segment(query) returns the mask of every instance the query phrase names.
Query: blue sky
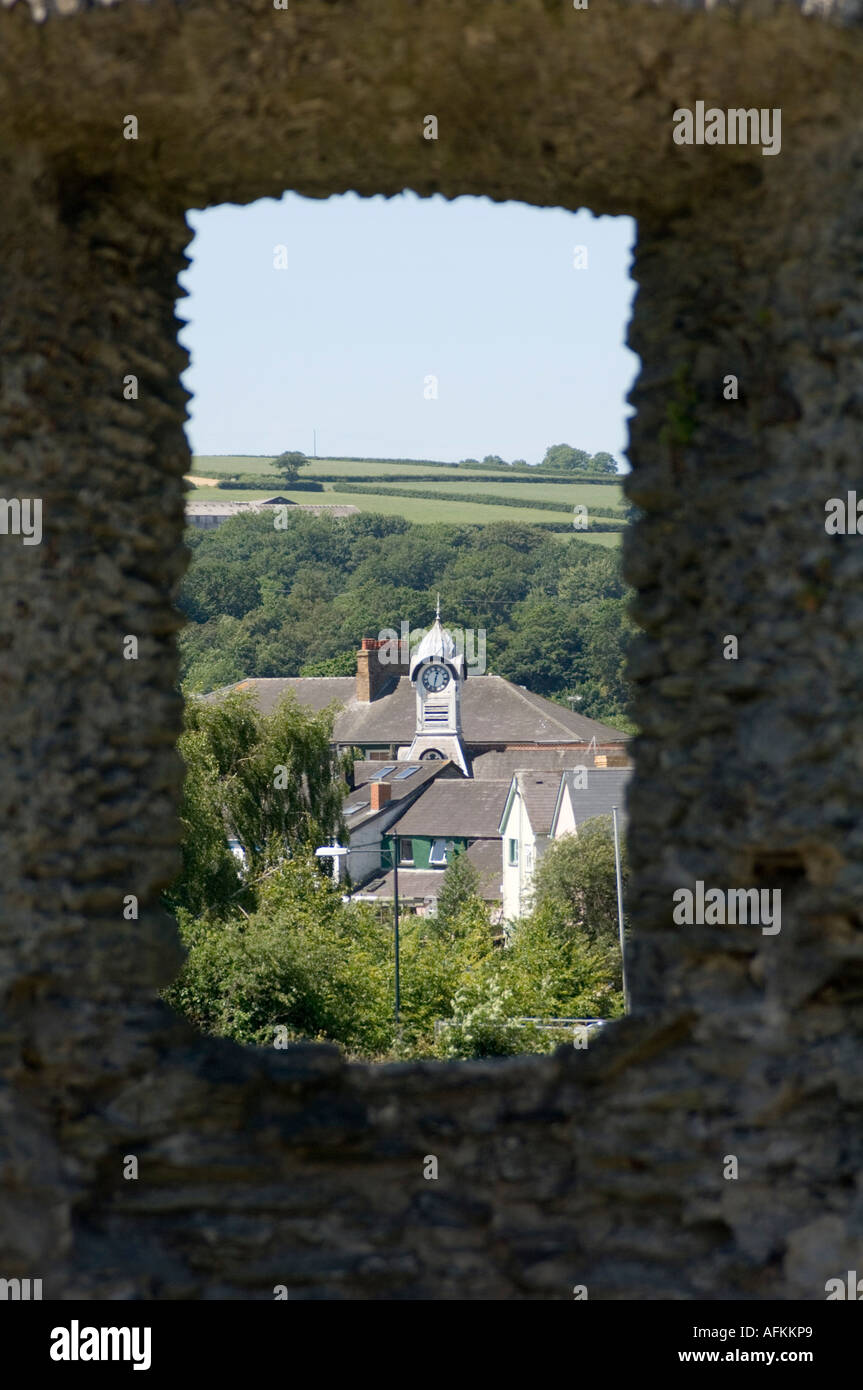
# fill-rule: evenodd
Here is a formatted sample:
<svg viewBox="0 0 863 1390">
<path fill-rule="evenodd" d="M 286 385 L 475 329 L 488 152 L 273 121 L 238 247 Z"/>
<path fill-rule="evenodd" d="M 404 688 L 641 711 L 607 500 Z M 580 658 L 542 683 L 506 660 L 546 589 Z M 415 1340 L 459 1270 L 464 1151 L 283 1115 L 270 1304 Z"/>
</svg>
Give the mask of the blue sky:
<svg viewBox="0 0 863 1390">
<path fill-rule="evenodd" d="M 193 393 L 187 432 L 193 452 L 201 454 L 273 454 L 294 448 L 311 454 L 316 429 L 318 455 L 458 459 L 492 454 L 538 462 L 549 444 L 566 442 L 593 452 L 608 450 L 625 466 L 627 395 L 639 361 L 624 344 L 634 288 L 628 276 L 635 229 L 629 218 L 610 218 L 476 198 L 360 197 L 353 193 L 317 201 L 290 194 L 244 207 L 229 205 L 190 213 L 192 265 L 180 280 L 189 297 L 177 301 L 178 317 L 188 320 L 179 337 L 192 356 L 183 384 Z M 587 249 L 587 269 L 574 268 L 576 245 Z M 286 270 L 274 267 L 275 247 L 285 247 Z M 437 398 L 426 398 L 431 375 L 437 378 Z"/>
</svg>

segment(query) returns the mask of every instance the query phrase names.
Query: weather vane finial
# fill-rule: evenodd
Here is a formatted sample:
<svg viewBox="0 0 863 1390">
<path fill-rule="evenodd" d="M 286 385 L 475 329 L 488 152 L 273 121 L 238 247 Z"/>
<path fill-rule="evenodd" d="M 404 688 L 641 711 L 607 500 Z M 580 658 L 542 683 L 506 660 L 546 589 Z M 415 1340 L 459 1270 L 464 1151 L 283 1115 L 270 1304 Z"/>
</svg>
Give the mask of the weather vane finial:
<svg viewBox="0 0 863 1390">
<path fill-rule="evenodd" d="M 438 591 L 437 595 L 436 614 L 436 621 L 440 621 L 440 595 Z"/>
</svg>

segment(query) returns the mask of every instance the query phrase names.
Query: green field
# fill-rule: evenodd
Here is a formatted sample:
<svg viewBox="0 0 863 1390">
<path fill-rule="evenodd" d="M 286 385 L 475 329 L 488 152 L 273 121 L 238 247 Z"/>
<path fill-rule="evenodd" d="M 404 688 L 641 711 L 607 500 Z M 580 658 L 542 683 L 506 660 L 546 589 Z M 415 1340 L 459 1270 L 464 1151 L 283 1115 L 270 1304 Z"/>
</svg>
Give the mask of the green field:
<svg viewBox="0 0 863 1390">
<path fill-rule="evenodd" d="M 572 514 L 565 510 L 556 512 L 514 507 L 423 498 L 389 497 L 385 492 L 374 494 L 343 492 L 326 485 L 323 494 L 281 489 L 279 494 L 300 505 L 356 505 L 360 510 L 390 515 L 400 515 L 412 522 L 422 523 L 442 522 L 454 524 L 482 523 L 495 521 L 535 523 L 539 521 L 560 522 L 562 526 L 571 526 Z M 272 494 L 268 491 L 239 489 L 223 490 L 210 487 L 189 489 L 188 500 L 250 501 L 260 499 Z"/>
<path fill-rule="evenodd" d="M 452 480 L 459 475 L 455 468 L 420 463 L 397 463 L 387 460 L 372 460 L 360 462 L 341 460 L 313 459 L 301 471 L 301 478 L 314 478 L 322 475 L 375 477 L 384 474 L 403 474 L 407 479 L 412 474 L 428 474 L 439 471 L 442 480 Z M 205 476 L 214 476 L 253 473 L 271 473 L 275 457 L 243 456 L 193 456 L 191 472 Z M 473 478 L 482 478 L 487 470 L 471 469 L 468 475 Z M 498 468 L 487 471 L 491 476 L 502 471 Z"/>
<path fill-rule="evenodd" d="M 576 541 L 586 541 L 592 544 L 609 547 L 616 547 L 620 545 L 623 532 L 596 532 L 592 533 L 578 532 L 573 530 L 565 532 L 551 532 L 552 539 L 566 544 Z"/>
<path fill-rule="evenodd" d="M 619 482 L 596 484 L 574 481 L 560 484 L 544 481 L 495 481 L 494 473 L 440 467 L 439 482 L 415 479 L 413 475 L 437 473 L 432 464 L 419 462 L 403 464 L 385 460 L 358 462 L 317 459 L 310 462 L 300 475 L 303 480 L 323 475 L 368 477 L 370 481 L 382 474 L 398 476 L 399 482 L 381 483 L 379 492 L 352 492 L 350 483 L 323 482 L 323 493 L 278 488 L 290 500 L 300 505 L 329 504 L 355 505 L 362 511 L 402 516 L 415 523 L 483 524 L 493 522 L 528 523 L 558 523 L 567 533 L 572 523 L 572 507 L 577 503 L 599 507 L 621 507 L 625 501 Z M 218 456 L 194 456 L 191 473 L 206 477 L 236 474 L 272 474 L 272 457 Z M 277 490 L 271 486 L 263 490 L 247 489 L 190 488 L 189 500 L 243 501 L 264 498 Z M 472 500 L 477 493 L 500 496 L 517 501 L 540 501 L 560 504 L 555 509 L 501 505 Z M 619 532 L 571 533 L 571 537 L 611 546 L 619 544 Z M 393 495 L 388 486 L 419 492 L 435 491 L 463 495 L 464 502 L 444 495 L 436 498 Z"/>
<path fill-rule="evenodd" d="M 493 481 L 482 484 L 482 475 L 477 473 L 471 481 L 461 476 L 441 478 L 440 491 L 463 493 L 468 498 L 476 492 L 492 493 L 511 498 L 554 502 L 559 504 L 562 511 L 575 504 L 621 507 L 625 505 L 625 499 L 619 484 L 611 483 L 607 486 L 576 482 L 561 484 L 526 481 L 522 482 L 499 482 Z M 414 490 L 431 489 L 437 487 L 436 483 L 414 482 L 408 476 L 399 486 Z M 553 514 L 548 512 L 549 519 L 554 519 Z"/>
</svg>

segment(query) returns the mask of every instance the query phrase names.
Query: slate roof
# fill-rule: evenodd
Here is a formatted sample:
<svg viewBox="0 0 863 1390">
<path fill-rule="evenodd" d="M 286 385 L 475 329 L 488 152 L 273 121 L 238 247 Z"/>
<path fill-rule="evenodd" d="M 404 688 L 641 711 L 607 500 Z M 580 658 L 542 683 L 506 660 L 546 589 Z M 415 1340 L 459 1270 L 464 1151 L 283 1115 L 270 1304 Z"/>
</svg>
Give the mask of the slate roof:
<svg viewBox="0 0 863 1390">
<path fill-rule="evenodd" d="M 355 676 L 344 677 L 268 678 L 248 679 L 213 693 L 208 699 L 216 698 L 233 690 L 252 692 L 261 713 L 270 714 L 288 690 L 293 690 L 302 704 L 317 712 L 335 701 L 343 705 L 353 698 L 355 691 Z"/>
<path fill-rule="evenodd" d="M 395 828 L 400 835 L 444 836 L 493 839 L 499 842 L 499 825 L 509 786 L 506 781 L 476 781 L 464 780 L 439 780 L 431 784 L 397 822 Z"/>
<path fill-rule="evenodd" d="M 594 752 L 571 746 L 559 748 L 545 748 L 541 747 L 476 753 L 471 760 L 471 772 L 474 779 L 511 779 L 516 771 L 556 772 L 559 780 L 560 774 L 565 770 L 580 764 L 590 768 L 594 767 Z M 620 757 L 626 756 L 626 745 L 620 744 Z"/>
<path fill-rule="evenodd" d="M 418 785 L 434 776 L 446 775 L 458 781 L 465 780 L 462 772 L 452 760 L 399 760 L 382 756 L 374 759 L 355 760 L 353 765 L 354 773 L 354 785 L 357 790 L 366 786 L 372 779 L 392 784 L 394 800 L 398 797 L 400 787 Z M 378 775 L 384 767 L 391 767 L 395 770 L 382 777 Z M 398 775 L 407 772 L 408 768 L 418 769 L 411 777 Z"/>
<path fill-rule="evenodd" d="M 402 762 L 392 761 L 388 763 L 384 761 L 355 763 L 355 788 L 346 798 L 344 804 L 345 819 L 349 832 L 353 832 L 357 827 L 389 810 L 392 804 L 420 791 L 421 787 L 454 765 L 449 760 Z M 390 800 L 377 810 L 371 810 L 370 784 L 373 773 L 389 766 L 392 772 L 373 780 L 388 784 L 392 790 Z M 356 768 L 369 769 L 361 782 L 356 776 Z M 401 775 L 409 768 L 415 769 L 410 777 Z"/>
<path fill-rule="evenodd" d="M 555 771 L 544 772 L 520 772 L 516 774 L 519 789 L 524 800 L 533 834 L 546 835 L 550 832 L 561 783 L 561 774 Z"/>
<path fill-rule="evenodd" d="M 467 748 L 509 743 L 540 744 L 588 744 L 594 736 L 598 743 L 627 743 L 629 735 L 578 714 L 496 675 L 470 676 L 464 683 L 461 698 L 463 742 Z M 261 711 L 269 713 L 288 690 L 293 690 L 300 702 L 318 711 L 332 700 L 337 700 L 344 706 L 336 721 L 334 737 L 339 744 L 409 744 L 414 737 L 416 721 L 416 695 L 407 675 L 399 678 L 392 691 L 369 703 L 356 701 L 354 676 L 330 678 L 326 677 L 252 678 L 227 689 L 248 689 L 254 691 Z"/>
<path fill-rule="evenodd" d="M 588 770 L 587 787 L 576 787 L 574 773 L 570 771 L 563 774 L 568 781 L 577 825 L 593 817 L 604 815 L 610 816 L 614 805 L 621 809 L 621 822 L 625 823 L 626 815 L 625 808 L 627 784 L 632 775 L 632 768 L 600 768 Z"/>
<path fill-rule="evenodd" d="M 467 859 L 478 869 L 480 876 L 480 893 L 484 898 L 496 900 L 501 899 L 501 882 L 503 874 L 501 842 L 499 838 L 494 840 L 487 839 L 478 840 L 467 848 Z"/>
</svg>

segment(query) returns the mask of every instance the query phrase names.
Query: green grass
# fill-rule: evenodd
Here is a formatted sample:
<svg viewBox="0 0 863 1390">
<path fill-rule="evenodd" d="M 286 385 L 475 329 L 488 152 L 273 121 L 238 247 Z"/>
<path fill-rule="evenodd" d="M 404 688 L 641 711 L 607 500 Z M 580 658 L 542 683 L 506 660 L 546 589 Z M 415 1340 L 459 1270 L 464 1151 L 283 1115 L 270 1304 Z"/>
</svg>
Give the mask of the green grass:
<svg viewBox="0 0 863 1390">
<path fill-rule="evenodd" d="M 619 483 L 593 484 L 576 482 L 561 484 L 537 481 L 484 481 L 485 475 L 478 470 L 458 473 L 455 469 L 440 468 L 440 491 L 464 495 L 464 502 L 447 497 L 435 498 L 392 496 L 383 482 L 379 493 L 354 493 L 347 484 L 325 482 L 322 494 L 270 487 L 265 489 L 222 490 L 213 487 L 189 488 L 189 500 L 247 501 L 260 499 L 278 491 L 299 505 L 355 505 L 362 511 L 402 516 L 415 523 L 480 524 L 499 521 L 518 523 L 558 522 L 569 531 L 573 504 L 621 507 L 625 500 Z M 318 459 L 302 470 L 301 479 L 313 478 L 320 475 L 361 475 L 370 479 L 383 473 L 400 475 L 399 487 L 424 492 L 438 487 L 437 482 L 412 481 L 412 474 L 428 474 L 434 471 L 427 463 L 396 464 L 386 460 L 374 460 L 361 463 Z M 194 456 L 191 472 L 203 476 L 272 472 L 272 457 L 218 456 Z M 478 491 L 509 498 L 560 503 L 559 508 L 551 510 L 476 502 L 471 499 Z M 619 533 L 568 533 L 572 537 L 588 538 L 592 544 L 618 545 Z"/>
<path fill-rule="evenodd" d="M 623 507 L 626 503 L 619 484 L 604 486 L 574 482 L 570 484 L 558 484 L 526 481 L 522 482 L 491 482 L 480 487 L 478 481 L 483 476 L 477 473 L 471 481 L 458 476 L 441 478 L 440 490 L 448 492 L 463 492 L 467 498 L 478 491 L 491 492 L 501 496 L 556 502 L 562 511 L 579 502 L 587 505 Z M 408 478 L 397 486 L 417 490 L 436 488 L 435 483 L 413 482 Z M 553 520 L 553 513 L 548 512 L 549 517 Z"/>
<path fill-rule="evenodd" d="M 370 494 L 336 490 L 330 485 L 325 485 L 325 493 L 318 496 L 327 503 L 357 505 L 361 510 L 403 516 L 410 521 L 419 523 L 444 522 L 455 524 L 465 524 L 497 521 L 514 522 L 560 521 L 563 525 L 571 525 L 572 513 L 565 509 L 555 512 L 471 502 L 467 495 L 464 502 L 441 499 L 412 498 L 389 495 L 385 492 Z M 312 500 L 313 495 L 298 493 L 288 495 L 293 501 Z"/>
<path fill-rule="evenodd" d="M 565 543 L 585 541 L 589 543 L 609 547 L 615 547 L 620 545 L 623 532 L 577 532 L 573 530 L 565 532 L 550 532 L 552 538 Z"/>
<path fill-rule="evenodd" d="M 301 478 L 314 478 L 321 475 L 377 477 L 383 474 L 403 474 L 407 480 L 411 474 L 429 474 L 439 471 L 442 480 L 459 476 L 453 468 L 441 467 L 437 471 L 433 465 L 418 463 L 399 464 L 386 460 L 359 462 L 317 459 L 309 462 L 308 466 L 303 467 L 300 474 Z M 273 473 L 274 457 L 214 456 L 193 456 L 191 472 L 205 476 L 218 476 L 239 473 Z M 471 469 L 468 477 L 479 478 L 484 477 L 484 471 Z M 501 469 L 488 469 L 489 474 L 499 473 Z"/>
<path fill-rule="evenodd" d="M 439 477 L 442 485 L 472 487 L 484 477 L 498 477 L 507 470 L 498 467 L 462 469 L 419 462 L 402 463 L 384 459 L 363 461 L 313 459 L 301 469 L 300 477 L 313 479 L 322 475 L 363 477 L 373 479 L 383 475 L 403 477 L 407 483 L 413 474 Z M 193 456 L 190 472 L 204 476 L 262 473 L 273 474 L 274 457 L 242 456 Z M 568 491 L 569 486 L 584 486 L 587 495 L 606 494 L 604 485 L 560 484 L 536 482 L 519 473 L 515 474 L 513 482 L 505 481 L 497 486 L 518 488 L 525 486 L 535 489 L 550 488 L 552 501 L 559 490 Z M 608 486 L 616 490 L 619 484 L 611 479 Z"/>
<path fill-rule="evenodd" d="M 336 491 L 328 484 L 322 494 L 281 489 L 279 494 L 300 505 L 355 505 L 362 511 L 404 516 L 408 521 L 420 523 L 443 522 L 453 524 L 478 524 L 495 521 L 533 523 L 540 521 L 560 521 L 563 526 L 571 526 L 571 511 L 563 510 L 559 513 L 507 506 L 473 504 L 466 498 L 465 502 L 389 496 L 385 493 L 371 494 Z M 272 494 L 268 491 L 239 489 L 228 491 L 211 487 L 189 488 L 187 495 L 189 501 L 217 500 L 221 502 L 233 502 L 259 500 Z"/>
</svg>

